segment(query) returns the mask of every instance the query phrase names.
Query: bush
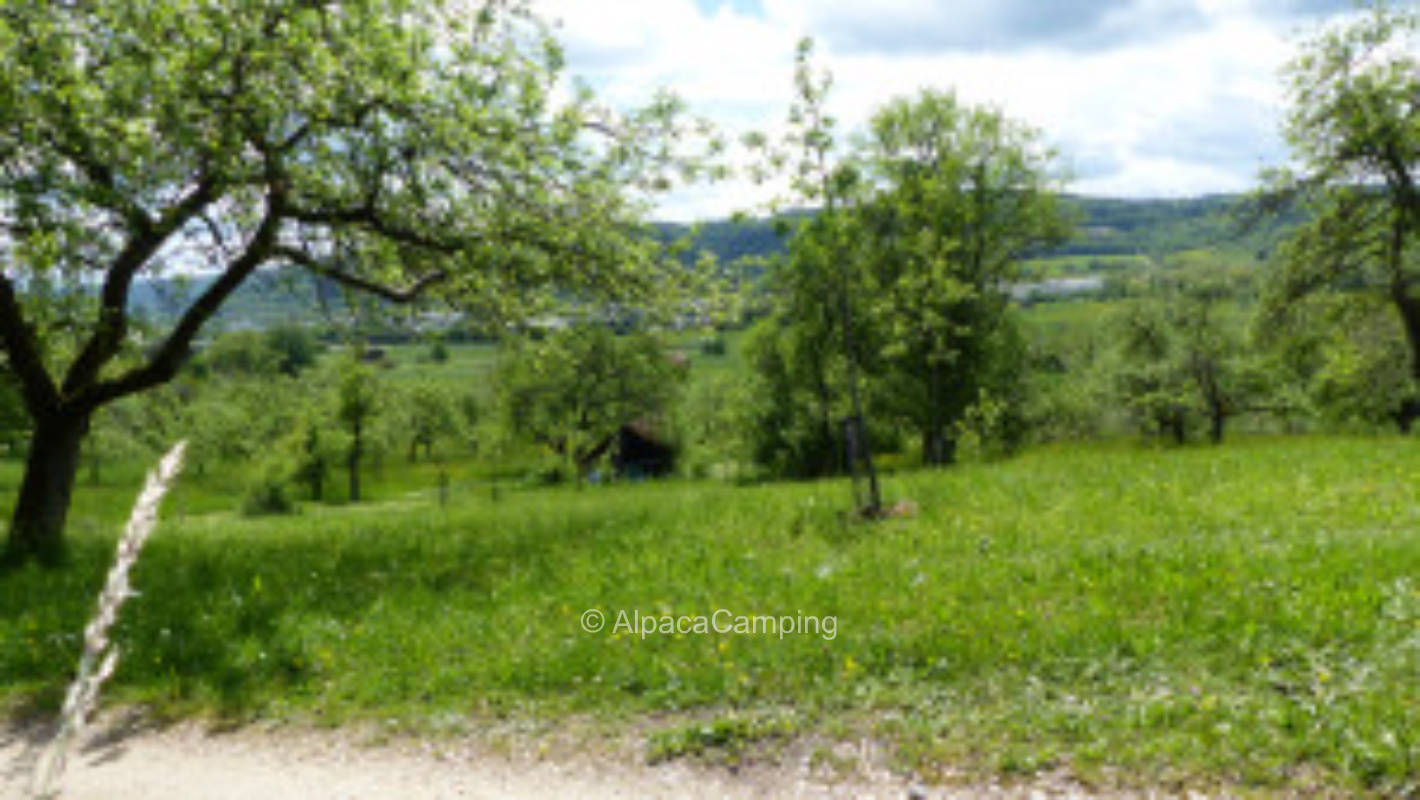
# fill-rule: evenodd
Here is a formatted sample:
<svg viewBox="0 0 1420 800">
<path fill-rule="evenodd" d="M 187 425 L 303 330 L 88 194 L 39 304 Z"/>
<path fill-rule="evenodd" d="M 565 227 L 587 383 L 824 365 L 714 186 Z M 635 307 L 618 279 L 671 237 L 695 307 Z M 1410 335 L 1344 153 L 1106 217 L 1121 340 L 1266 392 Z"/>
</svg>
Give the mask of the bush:
<svg viewBox="0 0 1420 800">
<path fill-rule="evenodd" d="M 290 486 L 290 470 L 282 465 L 267 464 L 260 469 L 246 487 L 241 498 L 240 510 L 243 515 L 249 517 L 292 514 L 298 510 Z"/>
<path fill-rule="evenodd" d="M 717 335 L 701 339 L 699 343 L 699 350 L 702 355 L 709 356 L 724 356 L 727 352 L 727 343 L 724 337 Z"/>
<path fill-rule="evenodd" d="M 446 344 L 442 341 L 436 341 L 431 347 L 429 353 L 429 360 L 434 363 L 442 364 L 447 362 L 449 358 L 449 352 Z"/>
</svg>

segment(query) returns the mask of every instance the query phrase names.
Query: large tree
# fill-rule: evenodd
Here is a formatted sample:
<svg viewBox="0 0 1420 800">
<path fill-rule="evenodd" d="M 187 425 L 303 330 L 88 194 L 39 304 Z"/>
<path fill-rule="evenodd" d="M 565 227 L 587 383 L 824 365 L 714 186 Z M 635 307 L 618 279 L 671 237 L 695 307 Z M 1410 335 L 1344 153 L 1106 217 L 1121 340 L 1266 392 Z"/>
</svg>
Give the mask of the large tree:
<svg viewBox="0 0 1420 800">
<path fill-rule="evenodd" d="M 639 206 L 623 187 L 659 182 L 660 145 L 673 130 L 674 102 L 657 101 L 649 111 L 610 121 L 581 96 L 562 106 L 553 101 L 561 56 L 556 45 L 519 1 L 445 2 L 438 0 L 266 0 L 158 0 L 114 3 L 19 0 L 0 8 L 0 343 L 33 425 L 26 469 L 8 536 L 7 560 L 57 560 L 82 439 L 96 408 L 171 380 L 201 328 L 244 281 L 265 265 L 290 265 L 389 300 L 407 301 L 422 293 L 460 293 L 493 307 L 532 286 L 648 288 L 648 245 L 630 234 Z M 139 343 L 130 322 L 128 294 L 141 277 L 175 269 L 210 273 L 200 291 L 169 328 Z M 30 288 L 59 283 L 82 311 L 62 320 L 78 341 L 61 348 Z M 114 357 L 140 343 L 142 359 L 122 367 Z"/>
<path fill-rule="evenodd" d="M 870 266 L 873 323 L 881 332 L 885 361 L 899 410 L 921 434 L 923 459 L 928 464 L 945 464 L 954 460 L 956 423 L 983 392 L 1001 392 L 990 384 L 1004 340 L 1011 340 L 1008 290 L 1018 275 L 1018 259 L 1032 249 L 1064 238 L 1068 225 L 1055 196 L 1060 173 L 1051 151 L 1040 143 L 1039 133 L 993 110 L 964 105 L 952 94 L 926 90 L 915 98 L 893 100 L 874 115 L 863 149 L 870 176 L 881 190 L 861 210 Z"/>
<path fill-rule="evenodd" d="M 1420 277 L 1417 237 L 1420 233 L 1420 56 L 1420 11 L 1379 1 L 1359 12 L 1345 23 L 1323 31 L 1305 45 L 1287 69 L 1290 108 L 1284 128 L 1295 166 L 1272 173 L 1264 199 L 1273 204 L 1300 202 L 1306 206 L 1311 218 L 1285 244 L 1273 300 L 1277 309 L 1321 289 L 1369 290 L 1386 298 L 1400 318 L 1409 344 L 1411 377 L 1420 381 L 1420 297 L 1415 293 Z M 1398 412 L 1406 425 L 1420 413 L 1420 406 L 1410 400 Z"/>
</svg>

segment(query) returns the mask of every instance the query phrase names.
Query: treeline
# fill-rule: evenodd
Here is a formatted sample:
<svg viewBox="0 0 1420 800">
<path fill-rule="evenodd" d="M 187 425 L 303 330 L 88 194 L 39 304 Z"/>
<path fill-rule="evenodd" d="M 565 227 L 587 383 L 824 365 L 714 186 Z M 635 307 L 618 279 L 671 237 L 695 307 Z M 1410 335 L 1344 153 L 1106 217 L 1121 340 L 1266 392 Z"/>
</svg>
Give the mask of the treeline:
<svg viewBox="0 0 1420 800">
<path fill-rule="evenodd" d="M 102 483 L 107 470 L 146 460 L 169 442 L 186 438 L 189 470 L 197 480 L 212 480 L 237 489 L 239 509 L 250 515 L 294 511 L 299 502 L 359 502 L 364 494 L 362 477 L 391 465 L 444 460 L 474 452 L 480 438 L 481 402 L 475 387 L 430 376 L 449 358 L 447 346 L 436 340 L 419 349 L 413 359 L 428 366 L 424 374 L 390 375 L 395 362 L 384 350 L 359 344 L 329 347 L 305 327 L 277 326 L 263 331 L 247 330 L 223 333 L 192 359 L 177 380 L 160 389 L 107 406 L 94 416 L 82 449 L 81 465 L 90 483 Z"/>
<path fill-rule="evenodd" d="M 1183 251 L 1218 250 L 1264 261 L 1279 241 L 1302 220 L 1296 213 L 1268 219 L 1254 228 L 1241 225 L 1235 212 L 1246 199 L 1243 195 L 1216 195 L 1184 199 L 1125 199 L 1064 195 L 1059 200 L 1064 216 L 1075 223 L 1070 238 L 1018 254 L 1024 258 L 1081 257 L 1088 265 L 1090 257 L 1145 255 L 1156 258 Z M 374 341 L 405 342 L 419 339 L 421 328 L 436 327 L 451 341 L 491 341 L 495 335 L 477 320 L 425 318 L 380 299 L 358 296 L 333 281 L 296 269 L 258 272 L 239 288 L 217 316 L 218 328 L 267 327 L 299 315 L 321 329 L 345 328 Z M 655 223 L 655 235 L 666 245 L 680 242 L 682 262 L 693 265 L 703 251 L 722 265 L 741 265 L 738 276 L 752 280 L 763 275 L 765 261 L 785 254 L 794 222 L 813 216 L 809 211 L 787 214 L 783 219 L 753 218 L 711 221 L 694 225 Z M 210 278 L 199 275 L 135 281 L 131 302 L 134 313 L 161 321 L 173 315 L 208 285 Z M 1096 261 L 1092 271 L 1108 272 L 1118 262 Z"/>
<path fill-rule="evenodd" d="M 1064 215 L 1076 223 L 1072 235 L 1063 242 L 1054 242 L 1019 255 L 1030 258 L 1148 255 L 1159 257 L 1182 251 L 1216 249 L 1249 255 L 1263 261 L 1280 240 L 1301 222 L 1301 215 L 1295 212 L 1262 220 L 1258 225 L 1244 225 L 1238 212 L 1250 199 L 1243 194 L 1222 194 L 1180 199 L 1138 199 L 1095 197 L 1065 194 L 1059 199 Z M 705 222 L 697 226 L 663 223 L 656 226 L 666 242 L 689 236 L 689 246 L 683 257 L 690 264 L 701 250 L 708 251 L 723 265 L 747 258 L 763 259 L 785 254 L 788 244 L 785 222 L 762 218 Z M 795 216 L 810 216 L 807 211 Z"/>
</svg>

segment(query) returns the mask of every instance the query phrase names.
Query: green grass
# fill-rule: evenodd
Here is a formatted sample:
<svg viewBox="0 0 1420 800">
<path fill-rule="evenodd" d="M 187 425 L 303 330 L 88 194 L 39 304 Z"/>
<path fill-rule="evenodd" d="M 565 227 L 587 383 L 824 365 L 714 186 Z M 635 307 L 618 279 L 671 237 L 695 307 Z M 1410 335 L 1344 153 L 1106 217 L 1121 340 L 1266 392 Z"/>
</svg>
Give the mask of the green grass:
<svg viewBox="0 0 1420 800">
<path fill-rule="evenodd" d="M 428 379 L 470 386 L 485 384 L 495 368 L 498 349 L 496 345 L 487 343 L 449 343 L 445 345 L 447 360 L 440 362 L 434 361 L 430 356 L 432 344 L 415 344 L 387 345 L 380 346 L 386 353 L 386 363 L 391 367 L 383 374 L 394 380 L 415 380 Z"/>
<path fill-rule="evenodd" d="M 681 483 L 515 491 L 494 504 L 485 493 L 460 493 L 442 510 L 427 492 L 265 521 L 189 514 L 160 526 L 134 580 L 143 594 L 126 609 L 118 637 L 125 654 L 110 699 L 151 703 L 180 712 L 332 720 L 388 718 L 427 731 L 450 719 L 587 714 L 615 721 L 668 712 L 685 718 L 650 738 L 650 757 L 696 753 L 794 733 L 884 739 L 903 765 L 931 777 L 941 767 L 1011 775 L 1062 766 L 1087 779 L 1201 787 L 1215 785 L 1393 794 L 1416 790 L 1420 761 L 1420 452 L 1410 440 L 1385 438 L 1252 439 L 1218 448 L 1162 450 L 1122 444 L 1042 449 L 1007 463 L 893 476 L 887 494 L 916 501 L 918 516 L 869 525 L 846 520 L 847 487 L 840 482 L 750 487 Z M 13 702 L 53 704 L 77 654 L 79 632 L 113 545 L 99 523 L 80 523 L 73 568 L 53 574 L 30 570 L 0 576 L 0 691 Z M 834 616 L 836 635 L 663 635 L 611 630 L 618 614 L 710 615 L 720 608 L 738 614 Z M 589 607 L 608 614 L 608 629 L 588 635 L 579 621 Z"/>
</svg>

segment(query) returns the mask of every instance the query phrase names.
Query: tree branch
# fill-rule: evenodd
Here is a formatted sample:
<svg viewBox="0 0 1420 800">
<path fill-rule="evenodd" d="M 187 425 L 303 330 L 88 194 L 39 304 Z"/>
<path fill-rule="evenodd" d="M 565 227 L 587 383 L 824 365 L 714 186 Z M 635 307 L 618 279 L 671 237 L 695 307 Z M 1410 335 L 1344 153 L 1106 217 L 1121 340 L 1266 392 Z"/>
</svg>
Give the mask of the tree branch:
<svg viewBox="0 0 1420 800">
<path fill-rule="evenodd" d="M 8 355 L 11 370 L 19 380 L 22 394 L 27 409 L 33 418 L 38 419 L 52 412 L 59 402 L 59 393 L 43 362 L 42 352 L 31 328 L 26 321 L 12 282 L 7 276 L 0 274 L 0 346 Z"/>
<path fill-rule="evenodd" d="M 89 339 L 66 373 L 61 390 L 66 396 L 92 384 L 101 369 L 119 350 L 127 333 L 127 304 L 132 282 L 138 272 L 158 251 L 171 235 L 197 216 L 217 194 L 216 182 L 209 177 L 204 177 L 197 186 L 156 220 L 146 219 L 142 224 L 134 223 L 128 242 L 109 267 L 101 293 L 97 322 Z"/>
<path fill-rule="evenodd" d="M 467 242 L 439 239 L 392 223 L 381 215 L 373 202 L 368 201 L 358 206 L 338 209 L 312 209 L 293 206 L 287 209 L 286 216 L 296 221 L 313 225 L 345 225 L 362 227 L 388 240 L 447 254 L 455 253 L 467 246 Z"/>
<path fill-rule="evenodd" d="M 114 379 L 97 382 L 80 390 L 73 399 L 80 407 L 92 409 L 114 400 L 161 384 L 173 378 L 190 353 L 191 342 L 197 333 L 247 277 L 271 256 L 276 243 L 285 201 L 283 183 L 277 180 L 268 194 L 267 209 L 257 230 L 243 252 L 201 296 L 190 306 L 158 349 L 142 366 L 130 370 Z"/>
<path fill-rule="evenodd" d="M 441 269 L 432 271 L 421 276 L 404 289 L 398 289 L 348 273 L 315 258 L 298 248 L 287 246 L 276 246 L 271 255 L 283 258 L 302 268 L 335 281 L 350 288 L 373 294 L 396 303 L 407 303 L 416 299 L 430 286 L 448 278 L 447 272 Z"/>
</svg>

